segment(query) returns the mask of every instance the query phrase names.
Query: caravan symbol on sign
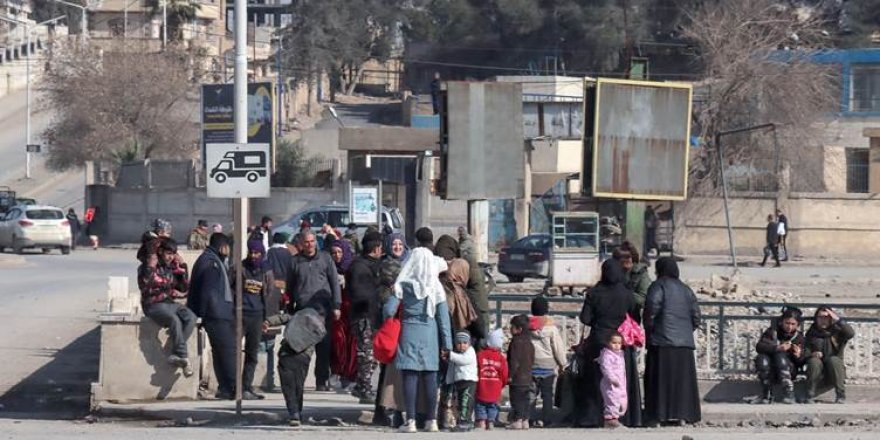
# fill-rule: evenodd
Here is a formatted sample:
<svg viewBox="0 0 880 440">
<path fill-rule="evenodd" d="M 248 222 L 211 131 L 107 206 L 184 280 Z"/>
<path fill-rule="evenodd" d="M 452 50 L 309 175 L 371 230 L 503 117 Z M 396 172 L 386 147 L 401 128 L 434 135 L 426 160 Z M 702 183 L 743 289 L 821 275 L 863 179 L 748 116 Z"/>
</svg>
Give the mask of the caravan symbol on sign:
<svg viewBox="0 0 880 440">
<path fill-rule="evenodd" d="M 210 144 L 207 149 L 206 162 L 208 172 L 207 187 L 209 197 L 224 198 L 256 197 L 260 198 L 269 197 L 270 188 L 268 159 L 269 155 L 269 144 Z"/>
</svg>

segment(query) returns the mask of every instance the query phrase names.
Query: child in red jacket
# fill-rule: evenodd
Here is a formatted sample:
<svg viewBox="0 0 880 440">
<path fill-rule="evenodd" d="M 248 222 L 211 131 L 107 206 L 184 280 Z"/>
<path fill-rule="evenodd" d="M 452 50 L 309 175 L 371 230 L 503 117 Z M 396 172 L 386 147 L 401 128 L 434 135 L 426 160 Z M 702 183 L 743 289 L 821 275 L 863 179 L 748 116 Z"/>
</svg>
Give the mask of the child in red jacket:
<svg viewBox="0 0 880 440">
<path fill-rule="evenodd" d="M 504 341 L 504 337 L 502 329 L 496 329 L 490 333 L 487 339 L 487 347 L 478 353 L 477 360 L 479 380 L 477 385 L 475 410 L 476 418 L 476 427 L 489 430 L 493 429 L 494 423 L 497 418 L 499 410 L 499 401 L 504 387 L 508 380 L 508 366 L 506 358 L 501 351 Z"/>
</svg>

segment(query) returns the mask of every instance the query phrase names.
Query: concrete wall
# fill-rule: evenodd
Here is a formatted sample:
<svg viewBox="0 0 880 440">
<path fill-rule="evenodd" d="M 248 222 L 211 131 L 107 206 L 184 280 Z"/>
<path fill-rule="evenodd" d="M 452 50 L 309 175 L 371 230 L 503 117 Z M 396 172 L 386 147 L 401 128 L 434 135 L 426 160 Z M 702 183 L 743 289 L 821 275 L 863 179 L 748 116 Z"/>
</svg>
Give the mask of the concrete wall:
<svg viewBox="0 0 880 440">
<path fill-rule="evenodd" d="M 165 218 L 173 223 L 173 236 L 179 243 L 185 243 L 189 232 L 199 219 L 204 219 L 211 223 L 221 223 L 226 230 L 231 230 L 232 218 L 232 199 L 208 199 L 205 188 L 195 188 L 164 190 L 156 190 L 132 188 L 107 188 L 107 198 L 100 210 L 106 214 L 106 225 L 100 233 L 103 243 L 136 243 L 153 218 Z M 263 215 L 268 215 L 278 222 L 285 220 L 298 211 L 311 206 L 345 201 L 345 188 L 331 190 L 320 188 L 274 188 L 270 199 L 252 199 L 251 224 L 256 224 Z"/>
<path fill-rule="evenodd" d="M 793 193 L 787 198 L 778 200 L 763 195 L 733 194 L 730 200 L 730 211 L 737 252 L 741 255 L 760 256 L 765 243 L 766 216 L 775 211 L 777 204 L 789 218 L 790 223 L 789 250 L 791 254 L 812 257 L 853 257 L 855 252 L 861 257 L 880 257 L 880 197 L 867 194 Z M 675 203 L 676 216 L 675 249 L 684 254 L 723 254 L 729 251 L 722 197 L 691 197 L 685 202 Z"/>
<path fill-rule="evenodd" d="M 92 407 L 105 401 L 121 402 L 130 401 L 145 401 L 169 399 L 196 399 L 199 385 L 199 367 L 196 337 L 197 333 L 193 334 L 188 341 L 187 346 L 190 362 L 197 374 L 188 378 L 184 377 L 180 370 L 169 365 L 167 359 L 171 352 L 166 331 L 148 319 L 136 318 L 132 320 L 104 320 L 101 325 L 101 347 L 98 383 L 92 384 Z"/>
</svg>

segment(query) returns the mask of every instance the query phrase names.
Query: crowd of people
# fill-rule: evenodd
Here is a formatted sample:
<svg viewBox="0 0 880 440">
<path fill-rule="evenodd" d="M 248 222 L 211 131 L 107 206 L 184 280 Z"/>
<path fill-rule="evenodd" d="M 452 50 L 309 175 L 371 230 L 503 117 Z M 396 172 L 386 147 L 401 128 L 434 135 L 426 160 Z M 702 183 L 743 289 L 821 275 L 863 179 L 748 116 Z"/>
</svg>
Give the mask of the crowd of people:
<svg viewBox="0 0 880 440">
<path fill-rule="evenodd" d="M 200 222 L 188 238 L 193 249 L 206 245 L 190 272 L 177 251 L 169 222 L 157 218 L 141 239 L 138 275 L 145 315 L 169 330 L 172 350 L 167 361 L 188 376 L 194 374 L 185 345 L 199 317 L 210 341 L 218 399 L 234 399 L 236 371 L 234 298 L 241 278 L 244 338 L 243 399 L 264 399 L 254 385 L 259 350 L 269 353 L 266 392 L 273 392 L 276 367 L 291 426 L 301 425 L 306 377 L 313 356 L 316 391 L 330 391 L 332 375 L 361 403 L 375 406 L 373 424 L 397 428 L 402 432 L 491 429 L 499 425 L 498 415 L 506 387 L 511 408 L 506 428 L 518 430 L 564 424 L 587 427 L 648 426 L 695 423 L 702 419 L 697 381 L 694 333 L 702 321 L 695 293 L 681 280 L 676 260 L 666 256 L 655 261 L 655 281 L 635 246 L 625 241 L 602 266 L 601 280 L 587 294 L 578 317 L 590 330 L 586 339 L 568 347 L 545 296 L 531 298 L 530 315 L 518 315 L 491 330 L 488 291 L 467 235 L 434 237 L 430 228 L 418 229 L 412 250 L 402 234 L 371 227 L 360 238 L 352 225 L 346 233 L 324 226 L 321 240 L 306 222 L 294 237 L 272 232 L 271 218 L 263 218 L 260 225 L 249 230 L 241 276 L 230 268 L 231 238 L 218 231 L 208 234 L 208 222 Z M 804 368 L 807 379 L 806 403 L 830 388 L 836 389 L 838 403 L 845 401 L 843 351 L 854 330 L 833 309 L 821 307 L 805 337 L 800 331 L 801 311 L 787 307 L 762 336 L 755 365 L 764 390 L 761 401 L 771 403 L 774 384 L 783 386 L 782 402 L 793 402 L 793 378 Z M 554 409 L 562 401 L 574 402 L 561 418 Z M 646 350 L 645 370 L 640 374 L 637 361 L 640 350 Z M 274 340 L 284 332 L 276 363 Z"/>
</svg>

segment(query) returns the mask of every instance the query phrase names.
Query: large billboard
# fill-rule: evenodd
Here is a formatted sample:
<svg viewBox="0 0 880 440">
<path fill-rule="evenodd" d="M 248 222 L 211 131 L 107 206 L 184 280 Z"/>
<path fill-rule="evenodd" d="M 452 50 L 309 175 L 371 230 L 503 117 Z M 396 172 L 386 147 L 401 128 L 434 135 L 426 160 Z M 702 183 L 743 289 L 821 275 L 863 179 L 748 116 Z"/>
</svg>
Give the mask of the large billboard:
<svg viewBox="0 0 880 440">
<path fill-rule="evenodd" d="M 211 144 L 229 144 L 235 142 L 234 129 L 234 84 L 207 84 L 202 86 L 201 107 L 202 145 L 202 162 L 204 167 L 206 156 L 206 145 Z M 274 110 L 275 102 L 273 83 L 248 83 L 248 118 L 247 143 L 254 144 L 269 144 L 271 149 L 270 170 L 274 169 L 275 141 L 275 129 Z"/>
<path fill-rule="evenodd" d="M 441 192 L 446 200 L 480 200 L 522 198 L 524 191 L 524 153 L 522 87 L 518 83 L 446 82 L 446 102 L 442 107 L 441 124 Z"/>
<path fill-rule="evenodd" d="M 593 197 L 651 200 L 685 200 L 687 193 L 688 152 L 690 132 L 692 88 L 689 84 L 607 79 L 597 79 L 593 99 L 588 95 L 584 105 L 594 102 L 592 137 L 585 137 L 585 169 L 583 175 L 590 177 Z M 589 180 L 583 187 L 590 188 Z M 589 136 L 589 128 L 584 135 Z"/>
</svg>

